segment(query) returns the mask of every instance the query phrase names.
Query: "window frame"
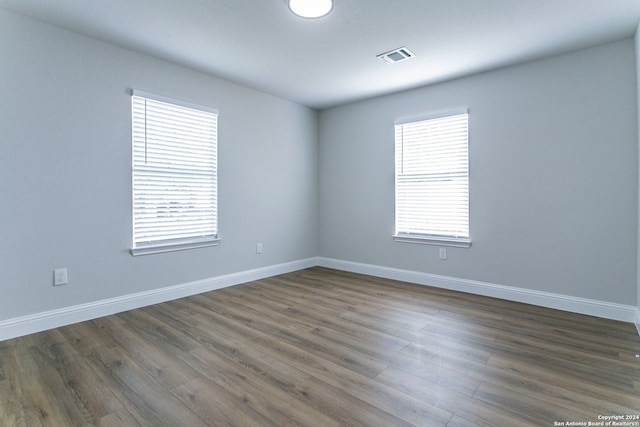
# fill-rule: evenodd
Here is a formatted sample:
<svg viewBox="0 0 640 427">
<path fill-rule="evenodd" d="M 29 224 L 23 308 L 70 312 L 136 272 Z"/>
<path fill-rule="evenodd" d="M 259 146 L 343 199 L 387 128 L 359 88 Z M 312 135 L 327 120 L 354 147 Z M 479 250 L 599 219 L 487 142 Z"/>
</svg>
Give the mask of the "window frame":
<svg viewBox="0 0 640 427">
<path fill-rule="evenodd" d="M 132 128 L 131 143 L 132 154 L 131 163 L 131 171 L 132 223 L 131 227 L 132 245 L 130 250 L 131 256 L 137 256 L 177 251 L 198 248 L 216 246 L 220 244 L 219 231 L 218 178 L 217 152 L 218 148 L 218 121 L 219 113 L 217 109 L 210 107 L 134 89 L 131 92 L 131 124 Z M 142 141 L 136 141 L 136 125 L 134 101 L 134 97 L 172 105 L 178 107 L 190 109 L 213 116 L 214 124 L 214 130 L 209 136 L 213 144 L 211 151 L 212 158 L 209 162 L 211 170 L 204 175 L 212 173 L 213 184 L 206 189 L 212 193 L 213 220 L 212 229 L 214 233 L 188 237 L 172 237 L 167 239 L 153 238 L 147 241 L 136 239 L 136 226 L 137 222 L 136 209 L 136 172 L 140 173 L 140 169 L 136 161 L 136 146 Z M 185 176 L 172 170 L 168 167 L 163 171 L 166 175 Z M 145 151 L 147 134 L 146 121 L 148 114 L 144 111 L 145 128 L 142 132 L 145 136 Z"/>
<path fill-rule="evenodd" d="M 442 113 L 415 117 L 394 121 L 394 230 L 393 237 L 394 241 L 399 242 L 468 248 L 471 246 L 470 196 L 469 137 L 469 109 L 462 109 Z M 399 170 L 399 164 L 398 154 L 399 144 L 397 130 L 399 125 L 400 126 L 457 116 L 460 115 L 466 115 L 466 195 L 466 221 L 467 231 L 466 235 L 444 234 L 413 232 L 399 230 L 398 217 L 399 204 L 398 195 L 398 183 L 400 174 Z M 429 174 L 425 172 L 424 175 Z"/>
</svg>

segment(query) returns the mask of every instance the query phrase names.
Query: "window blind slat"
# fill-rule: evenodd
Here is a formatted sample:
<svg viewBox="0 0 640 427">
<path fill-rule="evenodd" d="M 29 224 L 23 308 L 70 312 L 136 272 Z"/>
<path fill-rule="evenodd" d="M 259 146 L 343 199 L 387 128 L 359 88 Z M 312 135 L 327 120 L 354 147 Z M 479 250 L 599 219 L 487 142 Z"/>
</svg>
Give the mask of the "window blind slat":
<svg viewBox="0 0 640 427">
<path fill-rule="evenodd" d="M 395 125 L 396 165 L 396 235 L 415 235 L 469 238 L 469 195 L 468 172 L 468 113 L 400 124 Z"/>
</svg>

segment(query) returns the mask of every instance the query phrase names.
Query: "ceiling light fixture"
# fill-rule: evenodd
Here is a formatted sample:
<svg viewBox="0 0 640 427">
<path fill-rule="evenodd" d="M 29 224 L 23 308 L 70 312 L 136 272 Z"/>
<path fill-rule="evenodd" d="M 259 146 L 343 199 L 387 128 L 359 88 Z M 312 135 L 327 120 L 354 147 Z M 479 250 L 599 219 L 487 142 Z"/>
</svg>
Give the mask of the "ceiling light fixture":
<svg viewBox="0 0 640 427">
<path fill-rule="evenodd" d="M 288 0 L 289 9 L 295 14 L 304 18 L 320 18 L 330 13 L 333 7 L 333 0 Z"/>
</svg>

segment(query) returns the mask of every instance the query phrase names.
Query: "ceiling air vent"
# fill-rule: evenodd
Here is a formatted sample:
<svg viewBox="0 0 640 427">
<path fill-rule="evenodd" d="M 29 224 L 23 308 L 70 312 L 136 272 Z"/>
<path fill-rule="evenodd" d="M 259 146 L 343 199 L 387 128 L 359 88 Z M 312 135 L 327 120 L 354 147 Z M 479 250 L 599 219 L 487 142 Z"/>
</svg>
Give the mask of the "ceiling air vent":
<svg viewBox="0 0 640 427">
<path fill-rule="evenodd" d="M 377 55 L 377 57 L 383 60 L 388 63 L 394 64 L 415 57 L 415 56 L 407 47 L 401 47 L 382 54 Z"/>
</svg>

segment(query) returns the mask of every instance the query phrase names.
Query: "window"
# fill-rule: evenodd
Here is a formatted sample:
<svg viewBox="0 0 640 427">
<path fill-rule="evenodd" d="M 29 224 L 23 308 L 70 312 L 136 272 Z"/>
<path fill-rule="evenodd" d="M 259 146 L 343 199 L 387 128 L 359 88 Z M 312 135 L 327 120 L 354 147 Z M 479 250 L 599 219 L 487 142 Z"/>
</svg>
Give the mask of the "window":
<svg viewBox="0 0 640 427">
<path fill-rule="evenodd" d="M 469 224 L 468 141 L 468 114 L 466 113 L 415 121 L 395 123 L 395 157 L 396 162 L 395 187 L 395 230 L 394 239 L 398 241 L 470 247 Z"/>
<path fill-rule="evenodd" d="M 133 242 L 132 255 L 141 255 L 215 245 L 219 243 L 217 213 L 217 111 L 206 107 L 196 106 L 134 90 L 132 94 L 132 156 Z"/>
</svg>

